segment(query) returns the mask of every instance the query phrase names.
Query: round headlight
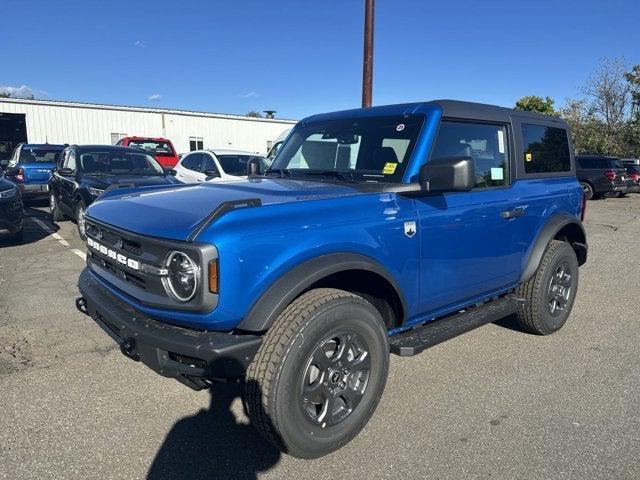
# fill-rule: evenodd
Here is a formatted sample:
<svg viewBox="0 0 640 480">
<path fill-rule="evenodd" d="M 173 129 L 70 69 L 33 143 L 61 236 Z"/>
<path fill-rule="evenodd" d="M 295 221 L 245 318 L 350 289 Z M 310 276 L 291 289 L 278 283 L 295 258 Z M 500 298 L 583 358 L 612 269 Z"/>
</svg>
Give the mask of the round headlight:
<svg viewBox="0 0 640 480">
<path fill-rule="evenodd" d="M 199 268 L 188 255 L 178 251 L 171 251 L 166 260 L 167 275 L 165 278 L 165 287 L 170 295 L 180 302 L 186 302 L 192 299 L 196 293 L 198 285 Z"/>
</svg>

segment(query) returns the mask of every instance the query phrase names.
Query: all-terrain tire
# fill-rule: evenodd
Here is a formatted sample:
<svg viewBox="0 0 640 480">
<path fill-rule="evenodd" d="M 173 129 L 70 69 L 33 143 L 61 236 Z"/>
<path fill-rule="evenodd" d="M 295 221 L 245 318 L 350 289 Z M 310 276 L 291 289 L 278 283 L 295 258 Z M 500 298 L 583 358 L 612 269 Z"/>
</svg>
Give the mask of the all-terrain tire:
<svg viewBox="0 0 640 480">
<path fill-rule="evenodd" d="M 338 289 L 320 288 L 306 292 L 294 301 L 282 312 L 266 335 L 262 344 L 246 373 L 244 396 L 245 407 L 253 425 L 270 443 L 288 454 L 302 458 L 318 458 L 342 447 L 358 434 L 373 414 L 381 396 L 386 382 L 389 360 L 389 346 L 387 332 L 381 315 L 370 303 L 359 296 Z M 310 410 L 308 399 L 304 398 L 305 381 L 318 351 L 323 351 L 333 338 L 358 340 L 365 348 L 351 347 L 348 341 L 343 342 L 344 347 L 367 353 L 370 366 L 360 399 L 343 419 L 323 425 L 310 411 L 316 412 L 314 404 Z M 318 382 L 323 378 L 325 387 L 333 381 L 332 375 L 318 374 Z M 351 381 L 344 377 L 347 386 L 356 384 Z M 327 357 L 331 363 L 334 357 L 331 353 Z M 355 382 L 362 381 L 360 375 Z"/>
<path fill-rule="evenodd" d="M 552 240 L 547 247 L 537 271 L 532 278 L 517 288 L 516 295 L 527 300 L 526 306 L 515 315 L 520 326 L 528 332 L 540 335 L 548 335 L 554 333 L 563 326 L 571 312 L 578 286 L 578 263 L 575 252 L 567 242 Z M 562 309 L 552 312 L 552 307 L 553 298 L 563 297 L 561 299 L 564 304 Z M 559 279 L 560 267 L 565 268 L 564 280 Z M 566 295 L 559 295 L 559 289 L 564 289 L 564 283 L 569 287 L 569 291 L 561 290 Z M 561 285 L 557 290 L 552 290 L 557 279 Z M 571 276 L 568 280 L 565 275 Z"/>
</svg>

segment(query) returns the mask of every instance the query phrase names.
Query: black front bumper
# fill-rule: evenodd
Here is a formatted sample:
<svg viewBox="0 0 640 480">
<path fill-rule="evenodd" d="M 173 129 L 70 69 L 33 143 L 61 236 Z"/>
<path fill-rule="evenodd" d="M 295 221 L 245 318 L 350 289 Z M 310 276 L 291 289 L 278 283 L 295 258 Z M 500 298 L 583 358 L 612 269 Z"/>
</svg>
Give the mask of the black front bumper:
<svg viewBox="0 0 640 480">
<path fill-rule="evenodd" d="M 140 361 L 153 370 L 163 376 L 173 378 L 196 390 L 206 388 L 212 379 L 229 379 L 241 377 L 263 341 L 260 336 L 215 332 L 204 332 L 171 325 L 145 316 L 120 300 L 103 287 L 86 267 L 80 276 L 78 285 L 82 296 L 76 302 L 78 309 L 89 316 L 118 343 L 123 354 L 136 361 Z"/>
</svg>

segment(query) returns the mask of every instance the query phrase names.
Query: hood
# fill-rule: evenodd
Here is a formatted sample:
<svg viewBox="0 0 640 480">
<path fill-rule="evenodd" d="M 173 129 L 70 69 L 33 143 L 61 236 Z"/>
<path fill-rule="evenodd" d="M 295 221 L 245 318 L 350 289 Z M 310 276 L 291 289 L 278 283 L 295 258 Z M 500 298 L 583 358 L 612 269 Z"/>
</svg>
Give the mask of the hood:
<svg viewBox="0 0 640 480">
<path fill-rule="evenodd" d="M 283 179 L 253 179 L 221 184 L 176 185 L 162 188 L 134 189 L 107 192 L 87 210 L 87 215 L 92 218 L 139 234 L 176 240 L 186 240 L 194 229 L 212 212 L 225 201 L 259 199 L 263 205 L 268 205 L 334 198 L 359 194 L 361 192 L 355 186 L 330 183 Z"/>
<path fill-rule="evenodd" d="M 174 184 L 175 182 L 172 177 L 153 176 L 151 177 L 133 176 L 119 175 L 104 176 L 100 175 L 89 175 L 85 174 L 82 178 L 83 182 L 89 186 L 105 190 L 110 187 L 116 185 L 123 185 L 121 186 L 131 185 L 137 187 Z"/>
<path fill-rule="evenodd" d="M 3 192 L 11 189 L 17 186 L 16 185 L 16 184 L 5 179 L 2 173 L 0 173 L 0 192 Z"/>
</svg>

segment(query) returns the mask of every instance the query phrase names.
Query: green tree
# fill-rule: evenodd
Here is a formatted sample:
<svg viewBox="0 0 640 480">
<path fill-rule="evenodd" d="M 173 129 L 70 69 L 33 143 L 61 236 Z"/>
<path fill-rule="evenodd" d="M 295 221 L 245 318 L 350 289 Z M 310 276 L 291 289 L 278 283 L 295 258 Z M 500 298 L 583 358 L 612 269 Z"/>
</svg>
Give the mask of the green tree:
<svg viewBox="0 0 640 480">
<path fill-rule="evenodd" d="M 537 112 L 548 115 L 556 115 L 556 112 L 554 108 L 554 100 L 548 96 L 544 98 L 538 96 L 533 95 L 529 96 L 525 96 L 516 101 L 515 108 L 520 110 Z"/>
</svg>

